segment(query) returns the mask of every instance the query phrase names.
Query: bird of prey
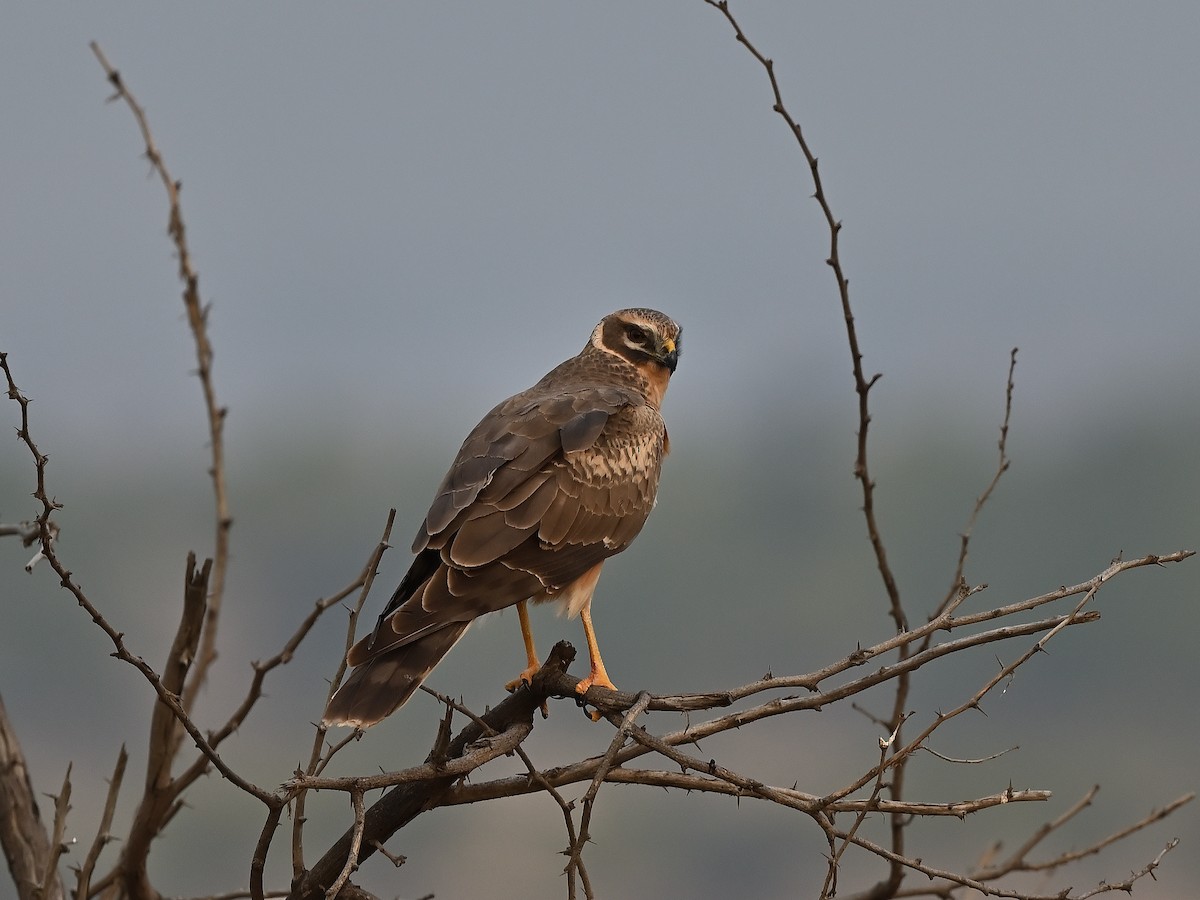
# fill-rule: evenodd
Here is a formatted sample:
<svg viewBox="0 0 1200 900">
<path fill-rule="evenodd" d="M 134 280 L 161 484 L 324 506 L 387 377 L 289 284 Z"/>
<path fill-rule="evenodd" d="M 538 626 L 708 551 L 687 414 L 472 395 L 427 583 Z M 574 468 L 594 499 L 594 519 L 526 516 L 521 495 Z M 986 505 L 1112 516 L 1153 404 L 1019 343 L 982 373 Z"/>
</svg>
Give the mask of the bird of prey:
<svg viewBox="0 0 1200 900">
<path fill-rule="evenodd" d="M 592 628 L 591 600 L 604 561 L 625 549 L 640 532 L 652 508 L 669 439 L 659 408 L 680 354 L 681 329 L 670 317 L 652 309 L 634 308 L 611 313 L 596 326 L 582 351 L 551 370 L 536 385 L 500 403 L 471 431 L 442 482 L 412 545 L 415 558 L 370 635 L 355 644 L 346 658 L 353 672 L 330 700 L 323 719 L 326 724 L 365 727 L 378 722 L 403 705 L 478 616 L 516 605 L 529 665 L 509 687 L 529 679 L 538 667 L 526 604 L 555 600 L 582 620 L 591 663 L 590 673 L 576 688 L 582 694 L 593 684 L 612 689 Z"/>
</svg>

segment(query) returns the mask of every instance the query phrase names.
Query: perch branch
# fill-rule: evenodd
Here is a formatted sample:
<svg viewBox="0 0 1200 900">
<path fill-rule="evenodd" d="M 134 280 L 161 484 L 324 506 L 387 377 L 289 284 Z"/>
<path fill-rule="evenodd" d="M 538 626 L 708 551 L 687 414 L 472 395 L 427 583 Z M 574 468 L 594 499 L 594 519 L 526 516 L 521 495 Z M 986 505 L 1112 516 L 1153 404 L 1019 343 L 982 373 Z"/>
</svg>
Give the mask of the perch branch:
<svg viewBox="0 0 1200 900">
<path fill-rule="evenodd" d="M 360 863 L 386 842 L 394 833 L 424 811 L 443 805 L 439 798 L 462 776 L 455 761 L 479 752 L 474 747 L 489 731 L 499 734 L 528 732 L 532 727 L 534 713 L 549 694 L 549 687 L 574 659 L 575 649 L 565 642 L 558 642 L 527 689 L 518 690 L 481 717 L 481 723 L 471 722 L 440 753 L 443 772 L 454 772 L 434 778 L 423 778 L 398 784 L 366 810 L 359 859 Z M 353 839 L 353 829 L 349 829 L 295 886 L 290 896 L 296 900 L 315 900 L 323 895 L 345 866 Z"/>
</svg>

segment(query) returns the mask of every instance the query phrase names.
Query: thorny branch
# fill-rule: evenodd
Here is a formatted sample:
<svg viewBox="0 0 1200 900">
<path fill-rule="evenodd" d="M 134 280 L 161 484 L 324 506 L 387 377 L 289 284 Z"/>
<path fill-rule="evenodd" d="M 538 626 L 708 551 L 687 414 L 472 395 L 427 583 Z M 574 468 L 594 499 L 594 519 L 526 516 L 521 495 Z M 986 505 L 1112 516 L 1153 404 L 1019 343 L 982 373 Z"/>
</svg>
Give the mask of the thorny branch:
<svg viewBox="0 0 1200 900">
<path fill-rule="evenodd" d="M 345 659 L 353 642 L 357 621 L 371 589 L 383 554 L 388 549 L 396 512 L 393 507 L 389 513 L 382 537 L 364 568 L 354 583 L 327 600 L 319 601 L 302 628 L 284 650 L 289 655 L 321 613 L 335 603 L 340 603 L 357 589 L 360 594 L 348 617 L 347 636 L 344 652 L 326 698 L 326 703 L 339 686 L 346 669 Z M 339 751 L 357 737 L 357 732 L 352 732 L 322 753 L 328 728 L 319 721 L 315 726 L 314 740 L 305 774 L 310 777 L 321 773 Z M 302 790 L 294 798 L 292 840 L 293 878 L 301 878 L 304 872 L 303 831 L 305 820 L 306 792 Z M 256 665 L 256 681 L 258 669 Z"/>
<path fill-rule="evenodd" d="M 816 199 L 827 223 L 830 235 L 830 251 L 826 261 L 834 273 L 846 327 L 858 403 L 859 423 L 857 453 L 854 470 L 862 488 L 864 514 L 869 538 L 890 604 L 891 615 L 899 632 L 907 630 L 907 615 L 902 604 L 899 589 L 889 564 L 875 513 L 874 496 L 875 485 L 868 468 L 867 439 L 870 417 L 868 397 L 870 390 L 881 376 L 877 374 L 867 380 L 862 365 L 862 355 L 850 303 L 848 281 L 840 259 L 839 240 L 842 224 L 834 215 L 827 199 L 816 156 L 811 149 L 798 123 L 785 106 L 773 62 L 752 43 L 730 10 L 728 0 L 704 0 L 723 14 L 740 42 L 765 70 L 774 99 L 774 109 L 787 123 L 808 165 Z M 967 589 L 964 572 L 970 537 L 978 517 L 1009 464 L 1006 447 L 1011 414 L 1016 354 L 1015 348 L 1011 354 L 1007 381 L 1005 410 L 999 445 L 999 464 L 993 478 L 975 503 L 969 522 L 961 537 L 960 552 L 950 591 L 940 609 L 949 611 L 955 604 L 955 596 L 965 599 Z M 906 819 L 899 816 L 891 816 L 891 845 L 897 859 L 892 861 L 887 879 L 875 887 L 881 896 L 893 895 L 899 887 L 904 870 L 897 860 L 904 855 Z M 899 742 L 908 703 L 910 684 L 908 674 L 897 678 L 888 730 L 892 733 L 888 744 Z M 876 779 L 876 791 L 887 790 L 893 799 L 900 800 L 904 792 L 907 752 L 894 756 L 890 782 L 882 783 L 882 762 Z M 836 891 L 836 868 L 844 845 L 831 856 L 829 873 L 821 897 L 832 896 Z M 912 650 L 908 644 L 897 649 L 901 663 Z M 912 744 L 921 747 L 927 734 Z M 928 648 L 929 637 L 921 649 Z"/>
<path fill-rule="evenodd" d="M 217 626 L 224 596 L 229 554 L 229 532 L 232 524 L 227 487 L 223 434 L 227 410 L 218 403 L 212 377 L 213 349 L 207 333 L 208 308 L 202 304 L 199 292 L 199 277 L 192 263 L 180 201 L 182 183 L 172 177 L 151 133 L 145 111 L 126 86 L 118 70 L 110 64 L 96 41 L 89 44 L 115 92 L 111 100 L 123 100 L 135 118 L 145 146 L 144 155 L 160 179 L 167 194 L 169 207 L 168 233 L 176 247 L 179 277 L 184 286 L 182 298 L 195 345 L 198 377 L 201 383 L 209 429 L 211 460 L 210 476 L 213 483 L 216 520 L 213 569 L 203 630 L 203 641 L 192 676 L 182 695 L 182 707 L 190 713 L 216 655 Z"/>
<path fill-rule="evenodd" d="M 786 123 L 798 145 L 808 166 L 816 200 L 826 221 L 830 237 L 829 253 L 826 260 L 835 277 L 851 356 L 859 419 L 854 473 L 861 486 L 864 514 L 868 536 L 889 603 L 891 616 L 898 632 L 908 630 L 908 619 L 894 574 L 890 566 L 875 510 L 875 483 L 871 476 L 868 462 L 869 392 L 881 377 L 879 373 L 867 378 L 851 305 L 848 280 L 840 256 L 840 237 L 842 225 L 832 211 L 819 170 L 819 163 L 800 126 L 785 105 L 773 62 L 752 43 L 731 11 L 727 0 L 704 0 L 722 13 L 734 31 L 736 38 L 763 68 L 768 78 L 774 100 L 773 109 Z M 898 740 L 908 702 L 910 684 L 907 675 L 897 680 L 888 729 Z M 891 842 L 896 854 L 904 854 L 904 820 L 893 816 Z M 894 772 L 887 789 L 893 798 L 898 800 L 903 796 L 905 769 L 902 764 Z M 895 892 L 903 871 L 892 864 L 885 892 Z M 909 648 L 905 646 L 897 649 L 901 660 L 908 654 Z M 826 886 L 829 891 L 834 891 L 835 879 L 829 878 Z"/>
<path fill-rule="evenodd" d="M 590 826 L 595 800 L 601 786 L 609 772 L 613 770 L 618 752 L 623 748 L 634 727 L 635 720 L 644 713 L 650 702 L 650 694 L 643 691 L 622 718 L 605 754 L 601 759 L 583 800 L 583 809 L 577 835 L 573 839 L 567 850 L 568 862 L 565 871 L 570 881 L 578 873 L 583 874 L 582 852 L 585 845 L 590 839 Z M 589 900 L 593 897 L 590 884 L 584 875 L 585 895 Z M 540 781 L 545 784 L 544 778 Z"/>
<path fill-rule="evenodd" d="M 116 868 L 94 890 L 120 880 L 130 896 L 156 896 L 145 871 L 151 843 L 180 808 L 182 793 L 212 765 L 234 785 L 272 808 L 283 808 L 284 797 L 258 788 L 226 766 L 215 748 L 242 723 L 262 692 L 263 678 L 272 669 L 287 662 L 322 613 L 372 577 L 379 554 L 374 555 L 370 570 L 338 596 L 319 602 L 280 652 L 271 659 L 254 665 L 255 673 L 247 697 L 222 728 L 205 737 L 189 714 L 216 654 L 217 619 L 223 595 L 230 523 L 223 448 L 224 409 L 217 405 L 211 375 L 212 349 L 207 334 L 207 309 L 200 304 L 197 276 L 191 264 L 179 198 L 180 184 L 171 177 L 153 139 L 145 113 L 95 42 L 90 45 L 116 91 L 113 99 L 123 99 L 132 111 L 146 146 L 145 153 L 168 193 L 170 214 L 168 230 L 177 250 L 185 306 L 196 346 L 198 366 L 210 431 L 211 469 L 216 505 L 216 561 L 206 561 L 197 573 L 194 555 L 189 555 L 183 613 L 161 677 L 147 662 L 127 651 L 122 635 L 106 620 L 55 555 L 54 543 L 59 529 L 51 515 L 61 506 L 47 495 L 45 474 L 48 457 L 40 452 L 29 433 L 29 401 L 17 390 L 5 354 L 0 355 L 10 398 L 18 402 L 22 416 L 17 435 L 34 456 L 37 485 L 34 496 L 43 507 L 35 523 L 5 528 L 3 533 L 19 535 L 27 545 L 36 540 L 41 549 L 26 568 L 45 558 L 67 588 L 114 644 L 116 657 L 138 669 L 158 694 L 151 726 L 146 787 Z M 79 874 L 83 899 L 99 852 L 108 841 L 112 810 L 107 810 L 92 850 Z M 186 731 L 201 752 L 189 769 L 175 778 L 170 774 Z M 114 805 L 125 754 L 114 776 L 110 803 Z"/>
<path fill-rule="evenodd" d="M 135 667 L 153 688 L 159 700 L 188 734 L 202 754 L 228 781 L 270 807 L 283 804 L 280 798 L 250 782 L 235 771 L 224 761 L 184 708 L 179 695 L 172 691 L 152 666 L 127 648 L 123 634 L 114 627 L 93 603 L 58 556 L 51 539 L 50 518 L 60 505 L 47 494 L 45 476 L 48 457 L 39 450 L 30 430 L 28 401 L 14 382 L 6 354 L 0 352 L 0 366 L 6 377 L 9 398 L 17 402 L 20 409 L 19 439 L 33 455 L 38 480 L 34 496 L 41 506 L 38 522 L 43 553 L 47 562 L 59 577 L 60 585 L 68 590 L 97 626 L 105 632 L 115 649 L 114 657 Z M 169 776 L 169 763 L 152 740 L 151 759 L 145 792 L 131 832 L 137 839 L 124 847 L 112 879 L 103 879 L 106 884 L 119 877 L 129 895 L 136 898 L 157 896 L 147 878 L 146 859 L 153 836 L 158 833 L 174 813 L 178 794 Z M 190 607 L 186 607 L 181 630 L 185 628 Z M 160 736 L 164 733 L 160 725 L 151 724 Z"/>
</svg>

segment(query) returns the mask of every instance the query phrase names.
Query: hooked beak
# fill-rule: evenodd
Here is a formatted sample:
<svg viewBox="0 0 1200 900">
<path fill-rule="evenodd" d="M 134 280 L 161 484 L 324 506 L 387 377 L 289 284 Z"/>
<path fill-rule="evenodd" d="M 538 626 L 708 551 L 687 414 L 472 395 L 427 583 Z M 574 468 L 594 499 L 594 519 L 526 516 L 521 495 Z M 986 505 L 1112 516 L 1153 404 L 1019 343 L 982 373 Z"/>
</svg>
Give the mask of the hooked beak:
<svg viewBox="0 0 1200 900">
<path fill-rule="evenodd" d="M 673 374 L 676 369 L 679 357 L 679 350 L 675 341 L 668 338 L 662 342 L 659 358 L 663 365 Z"/>
</svg>

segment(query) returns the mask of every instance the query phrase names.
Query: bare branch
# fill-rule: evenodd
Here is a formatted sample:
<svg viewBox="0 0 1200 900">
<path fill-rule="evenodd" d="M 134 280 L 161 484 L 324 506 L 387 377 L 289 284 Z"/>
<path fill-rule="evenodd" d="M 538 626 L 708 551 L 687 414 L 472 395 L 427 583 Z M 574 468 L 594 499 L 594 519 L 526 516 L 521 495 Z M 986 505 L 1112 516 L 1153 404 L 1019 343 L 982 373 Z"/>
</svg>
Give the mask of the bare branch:
<svg viewBox="0 0 1200 900">
<path fill-rule="evenodd" d="M 719 10 L 733 28 L 736 38 L 758 62 L 766 72 L 774 99 L 773 109 L 787 124 L 807 162 L 814 187 L 813 197 L 819 205 L 830 234 L 829 254 L 826 260 L 835 276 L 846 326 L 859 411 L 858 448 L 853 473 L 861 484 L 868 535 L 891 607 L 891 613 L 898 630 L 906 630 L 908 626 L 895 579 L 889 564 L 875 513 L 874 500 L 874 482 L 870 477 L 867 455 L 867 437 L 870 418 L 868 399 L 869 391 L 881 376 L 877 374 L 867 380 L 862 365 L 862 357 L 850 302 L 848 283 L 840 258 L 839 239 L 842 224 L 834 215 L 828 201 L 819 171 L 818 160 L 810 148 L 801 128 L 785 106 L 772 59 L 765 56 L 749 39 L 732 13 L 726 0 L 704 0 L 707 4 Z"/>
<path fill-rule="evenodd" d="M 596 796 L 608 773 L 612 770 L 618 753 L 625 744 L 635 721 L 648 707 L 650 700 L 650 694 L 643 691 L 621 720 L 608 749 L 597 767 L 591 783 L 583 798 L 583 807 L 578 834 L 568 849 L 568 863 L 566 869 L 568 879 L 572 879 L 576 872 L 582 872 L 582 853 L 584 845 L 590 840 L 590 824 Z M 589 884 L 585 881 L 586 896 L 590 899 L 592 895 Z"/>
<path fill-rule="evenodd" d="M 390 537 L 397 511 L 393 507 L 389 512 L 382 536 L 360 574 L 353 582 L 328 599 L 319 601 L 309 617 L 277 657 L 262 665 L 255 665 L 255 681 L 244 707 L 256 699 L 260 688 L 262 675 L 280 661 L 286 661 L 321 613 L 335 604 L 340 603 L 355 590 L 359 591 L 358 599 L 350 612 L 345 650 L 326 698 L 326 704 L 340 683 L 346 669 L 345 659 L 353 642 L 357 619 L 373 585 L 376 574 L 384 552 L 390 547 Z M 309 761 L 304 771 L 309 776 L 319 774 L 329 763 L 337 752 L 355 738 L 354 732 L 330 748 L 327 754 L 322 753 L 328 728 L 319 720 L 316 725 Z M 303 837 L 306 802 L 305 792 L 301 791 L 295 796 L 292 836 L 293 875 L 298 878 L 304 872 Z"/>
<path fill-rule="evenodd" d="M 1099 790 L 1099 786 L 1093 786 L 1078 802 L 1056 819 L 1041 826 L 1006 860 L 998 864 L 978 870 L 974 875 L 981 880 L 993 880 L 1016 871 L 1051 871 L 1075 861 L 1100 853 L 1107 847 L 1143 830 L 1167 817 L 1195 799 L 1195 793 L 1190 793 L 1177 798 L 1163 808 L 1154 810 L 1141 819 L 1082 849 L 1065 852 L 1041 862 L 1032 863 L 1027 861 L 1028 854 L 1047 837 L 1067 823 L 1088 807 Z"/>
<path fill-rule="evenodd" d="M 48 457 L 40 452 L 30 433 L 28 414 L 29 401 L 15 385 L 5 352 L 0 354 L 0 368 L 5 374 L 8 386 L 8 396 L 17 402 L 21 411 L 21 425 L 18 430 L 18 437 L 34 457 L 37 476 L 37 488 L 33 495 L 42 505 L 42 511 L 38 518 L 42 548 L 48 562 L 60 579 L 60 585 L 69 591 L 94 622 L 109 638 L 115 649 L 114 656 L 138 670 L 155 691 L 159 700 L 168 706 L 200 750 L 226 779 L 268 806 L 278 802 L 277 798 L 241 777 L 224 762 L 183 708 L 179 697 L 167 689 L 156 671 L 140 657 L 131 653 L 124 642 L 122 633 L 116 630 L 100 612 L 58 557 L 51 543 L 48 523 L 53 512 L 61 506 L 46 493 L 45 476 Z"/>
<path fill-rule="evenodd" d="M 1007 443 L 1013 406 L 1014 378 L 1018 348 L 1013 348 L 1010 352 L 1010 358 L 1005 393 L 1005 406 L 998 444 L 999 457 L 996 469 L 991 479 L 981 494 L 977 497 L 966 525 L 960 537 L 960 547 L 955 570 L 947 595 L 939 608 L 939 612 L 950 604 L 954 596 L 962 589 L 970 541 L 979 517 L 1003 476 L 1010 466 L 1011 461 L 1007 454 Z"/>
<path fill-rule="evenodd" d="M 114 839 L 111 833 L 111 827 L 128 758 L 125 746 L 122 744 L 114 770 L 109 782 L 109 787 L 99 826 L 95 837 L 82 865 L 77 872 L 75 897 L 79 900 L 87 900 L 91 889 L 90 881 L 100 855 L 106 845 Z"/>
<path fill-rule="evenodd" d="M 919 749 L 923 750 L 944 761 L 957 764 L 974 765 L 992 761 L 1015 750 L 1020 749 L 1016 745 L 981 758 L 957 758 L 948 756 L 937 751 L 927 746 L 922 745 Z"/>
<path fill-rule="evenodd" d="M 15 883 L 20 900 L 48 900 L 62 896 L 61 883 L 52 883 L 49 895 L 41 895 L 43 875 L 47 870 L 51 854 L 51 840 L 41 819 L 36 798 L 22 749 L 3 702 L 0 697 L 0 844 L 7 862 L 7 867 Z"/>
<path fill-rule="evenodd" d="M 326 704 L 338 689 L 348 667 L 346 661 L 349 652 L 355 641 L 356 624 L 374 583 L 378 567 L 384 553 L 390 546 L 389 541 L 397 510 L 391 507 L 382 537 L 357 580 L 337 595 L 337 603 L 355 590 L 359 590 L 358 598 L 348 618 L 344 651 L 326 697 Z M 325 605 L 330 605 L 335 601 L 331 598 Z"/>
<path fill-rule="evenodd" d="M 511 727 L 520 730 L 532 727 L 534 713 L 575 656 L 574 648 L 566 642 L 558 642 L 527 688 L 515 692 L 481 717 L 482 724 L 471 723 L 458 734 L 445 749 L 442 764 L 449 772 L 456 761 L 470 753 L 477 742 L 489 731 L 504 735 Z M 447 774 L 435 779 L 424 778 L 400 784 L 390 790 L 367 810 L 361 843 L 360 862 L 364 860 L 398 830 L 423 812 L 441 805 L 442 796 L 460 776 L 456 774 Z M 351 829 L 336 842 L 293 889 L 291 897 L 312 900 L 323 895 L 346 863 L 353 837 Z"/>
<path fill-rule="evenodd" d="M 573 817 L 574 801 L 567 802 L 558 790 L 546 780 L 545 776 L 537 769 L 523 748 L 518 746 L 515 751 L 525 765 L 530 778 L 556 802 L 563 816 L 568 842 L 564 854 L 568 856 L 569 860 L 564 872 L 568 880 L 568 900 L 576 900 L 576 876 L 582 885 L 587 900 L 592 900 L 594 894 L 587 868 L 581 856 L 572 852 L 577 844 L 577 834 Z"/>
<path fill-rule="evenodd" d="M 198 288 L 199 277 L 192 263 L 180 201 L 181 183 L 172 177 L 151 133 L 145 111 L 126 86 L 118 70 L 111 66 L 97 42 L 93 41 L 90 46 L 115 91 L 113 98 L 123 100 L 133 115 L 145 146 L 145 155 L 160 179 L 167 194 L 169 209 L 168 232 L 176 248 L 179 277 L 184 286 L 182 298 L 195 345 L 197 372 L 201 384 L 208 424 L 211 456 L 210 476 L 213 483 L 216 521 L 212 576 L 204 626 L 203 641 L 191 679 L 182 695 L 182 708 L 190 713 L 198 693 L 216 656 L 216 632 L 224 594 L 229 555 L 229 533 L 232 523 L 226 481 L 223 434 L 227 410 L 218 403 L 212 377 L 213 350 L 207 334 L 207 308 L 202 304 Z"/>
<path fill-rule="evenodd" d="M 279 825 L 286 804 L 282 803 L 269 808 L 267 816 L 252 855 L 250 871 L 250 893 L 253 900 L 263 900 L 267 895 L 265 891 L 263 880 L 266 860 L 274 834 Z"/>
<path fill-rule="evenodd" d="M 351 793 L 351 799 L 354 812 L 354 821 L 350 846 L 345 865 L 334 882 L 327 890 L 325 895 L 328 900 L 333 900 L 348 880 L 350 876 L 357 868 L 363 833 L 365 826 L 365 811 L 362 790 L 354 789 Z"/>
<path fill-rule="evenodd" d="M 482 737 L 475 742 L 473 751 L 459 758 L 447 761 L 443 764 L 429 763 L 394 772 L 371 776 L 320 777 L 299 773 L 283 786 L 290 795 L 307 790 L 338 790 L 350 793 L 377 790 L 394 786 L 451 777 L 455 779 L 466 775 L 490 760 L 510 753 L 527 736 L 532 727 L 517 722 L 495 737 Z"/>
<path fill-rule="evenodd" d="M 136 885 L 131 893 L 149 896 L 151 892 L 148 872 L 149 856 L 154 839 L 160 835 L 177 810 L 181 792 L 185 786 L 172 778 L 172 768 L 181 746 L 184 732 L 181 722 L 168 704 L 156 703 L 152 713 L 144 788 L 123 846 L 118 867 L 125 886 Z M 179 624 L 163 670 L 162 687 L 170 696 L 178 696 L 185 686 L 187 673 L 196 652 L 202 629 L 211 561 L 207 561 L 197 572 L 195 553 L 189 553 L 185 573 L 182 610 Z"/>
<path fill-rule="evenodd" d="M 969 815 L 1009 803 L 1045 802 L 1051 799 L 1052 792 L 1045 790 L 1007 790 L 975 799 L 949 802 L 921 801 L 892 801 L 884 799 L 843 800 L 823 805 L 821 797 L 792 788 L 768 786 L 771 797 L 743 790 L 733 782 L 686 771 L 674 772 L 621 766 L 610 770 L 605 777 L 606 782 L 615 784 L 642 785 L 765 800 L 778 803 L 778 798 L 788 800 L 779 804 L 802 812 L 813 813 L 824 807 L 826 812 L 841 813 L 876 812 L 911 816 L 952 817 L 962 819 Z M 455 789 L 455 793 L 469 794 L 471 785 L 465 785 Z M 458 802 L 455 796 L 447 805 Z"/>
<path fill-rule="evenodd" d="M 196 656 L 204 621 L 212 560 L 206 560 L 197 572 L 196 555 L 189 551 L 186 564 L 181 616 L 173 642 L 162 670 L 164 687 L 173 694 L 181 694 L 185 687 L 187 674 Z M 155 706 L 151 727 L 151 736 L 147 784 L 156 783 L 165 786 L 170 780 L 171 766 L 179 751 L 183 736 L 183 730 L 167 708 L 160 704 Z"/>
<path fill-rule="evenodd" d="M 68 765 L 60 793 L 53 798 L 55 811 L 50 846 L 50 854 L 46 861 L 40 887 L 40 897 L 53 897 L 53 892 L 62 890 L 57 870 L 60 858 L 68 850 L 65 841 L 66 819 L 70 809 L 72 763 Z"/>
</svg>

